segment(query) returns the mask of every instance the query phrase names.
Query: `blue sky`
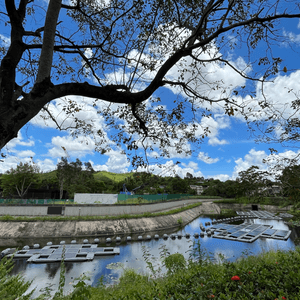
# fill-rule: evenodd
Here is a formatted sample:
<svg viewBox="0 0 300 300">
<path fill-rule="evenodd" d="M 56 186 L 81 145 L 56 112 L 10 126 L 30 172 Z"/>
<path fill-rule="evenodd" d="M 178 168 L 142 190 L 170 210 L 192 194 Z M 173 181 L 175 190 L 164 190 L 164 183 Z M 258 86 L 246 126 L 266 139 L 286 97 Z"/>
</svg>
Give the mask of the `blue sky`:
<svg viewBox="0 0 300 300">
<path fill-rule="evenodd" d="M 187 143 L 183 146 L 196 150 L 191 156 L 177 154 L 170 148 L 171 157 L 167 159 L 156 157 L 160 155 L 155 151 L 149 154 L 149 167 L 143 170 L 158 174 L 167 168 L 173 166 L 172 171 L 163 174 L 168 175 L 174 175 L 174 172 L 183 178 L 188 172 L 196 176 L 208 178 L 217 178 L 221 180 L 235 179 L 239 172 L 247 169 L 253 165 L 257 165 L 263 170 L 267 169 L 267 165 L 263 164 L 262 160 L 270 157 L 269 148 L 274 148 L 278 150 L 277 157 L 291 158 L 299 153 L 298 143 L 285 147 L 279 144 L 255 142 L 255 136 L 259 134 L 258 131 L 251 134 L 243 117 L 238 112 L 233 116 L 226 115 L 220 107 L 214 104 L 209 107 L 213 113 L 211 118 L 198 116 L 199 123 L 209 127 L 210 132 L 199 147 Z M 84 162 L 90 161 L 96 171 L 104 170 L 119 173 L 128 172 L 133 170 L 126 156 L 122 152 L 121 147 L 103 155 L 94 151 L 95 143 L 92 137 L 81 135 L 77 138 L 72 137 L 68 131 L 58 131 L 53 121 L 43 118 L 43 113 L 36 117 L 20 131 L 18 137 L 10 142 L 3 151 L 7 156 L 0 164 L 0 172 L 3 173 L 21 162 L 34 160 L 44 172 L 54 170 L 61 157 L 68 155 L 71 161 L 77 158 Z M 291 101 L 295 100 L 295 94 L 288 91 L 293 90 L 296 94 L 300 89 L 300 57 L 299 53 L 300 39 L 300 23 L 296 20 L 287 20 L 282 25 L 281 34 L 286 38 L 285 42 L 279 43 L 272 48 L 273 54 L 282 58 L 280 66 L 280 72 L 273 78 L 273 82 L 265 84 L 264 91 L 268 98 L 277 109 L 288 115 L 292 113 L 290 107 Z M 259 86 L 244 79 L 227 66 L 212 65 L 206 69 L 212 80 L 222 80 L 224 84 L 224 89 L 228 88 L 254 85 L 256 92 L 254 99 L 248 94 L 236 97 L 237 101 L 250 102 L 249 106 L 258 111 L 251 117 L 257 119 L 262 118 L 257 104 L 262 98 Z M 103 118 L 97 114 L 97 110 L 92 106 L 93 100 L 77 96 L 70 96 L 71 99 L 82 105 L 83 110 L 77 113 L 76 117 L 86 120 L 92 120 L 95 128 L 107 130 Z M 246 74 L 254 74 L 257 70 L 252 66 L 247 65 L 244 59 L 245 49 L 241 47 L 237 47 L 229 53 L 233 64 L 241 69 L 249 69 Z M 50 103 L 48 108 L 65 127 L 73 123 L 71 119 L 66 119 L 66 115 L 60 109 L 67 99 L 58 99 Z M 179 91 L 174 88 L 162 87 L 154 95 L 161 98 L 164 105 L 169 105 L 170 100 L 182 97 Z M 9 43 L 9 38 L 6 29 L 0 29 L 0 43 L 6 47 Z M 263 44 L 254 53 L 258 58 L 263 54 Z M 173 68 L 168 74 L 169 78 L 173 77 L 177 70 Z M 119 77 L 118 71 L 114 74 L 108 74 L 106 78 Z M 97 107 L 108 105 L 101 101 Z M 288 68 L 288 72 L 283 72 L 284 67 Z M 174 165 L 177 161 L 181 161 L 179 165 Z M 47 1 L 41 1 L 45 6 Z M 282 130 L 278 127 L 278 134 Z"/>
</svg>

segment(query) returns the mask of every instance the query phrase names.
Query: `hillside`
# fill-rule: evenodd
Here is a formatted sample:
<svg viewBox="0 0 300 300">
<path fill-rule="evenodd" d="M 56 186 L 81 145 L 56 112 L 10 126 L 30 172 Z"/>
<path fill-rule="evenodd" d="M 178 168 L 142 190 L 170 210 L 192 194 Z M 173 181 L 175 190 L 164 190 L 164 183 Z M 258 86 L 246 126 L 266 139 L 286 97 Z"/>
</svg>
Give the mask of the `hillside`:
<svg viewBox="0 0 300 300">
<path fill-rule="evenodd" d="M 131 172 L 127 173 L 114 173 L 106 171 L 101 171 L 94 173 L 94 176 L 96 180 L 101 180 L 101 177 L 106 177 L 116 182 L 120 182 L 125 180 L 125 178 L 130 177 L 132 177 L 134 173 Z"/>
</svg>

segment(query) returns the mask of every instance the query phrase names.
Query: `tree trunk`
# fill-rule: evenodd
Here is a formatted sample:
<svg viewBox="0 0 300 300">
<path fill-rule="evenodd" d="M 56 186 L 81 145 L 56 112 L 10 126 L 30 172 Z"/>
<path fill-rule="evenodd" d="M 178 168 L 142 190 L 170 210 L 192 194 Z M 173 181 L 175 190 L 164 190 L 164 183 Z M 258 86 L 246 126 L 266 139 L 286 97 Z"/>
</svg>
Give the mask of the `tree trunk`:
<svg viewBox="0 0 300 300">
<path fill-rule="evenodd" d="M 43 81 L 48 78 L 50 79 L 50 75 L 52 66 L 53 53 L 55 37 L 56 28 L 59 14 L 61 7 L 62 0 L 50 0 L 46 16 L 44 33 L 43 38 L 43 43 L 39 63 L 39 68 L 37 78 L 36 83 L 44 82 Z"/>
</svg>

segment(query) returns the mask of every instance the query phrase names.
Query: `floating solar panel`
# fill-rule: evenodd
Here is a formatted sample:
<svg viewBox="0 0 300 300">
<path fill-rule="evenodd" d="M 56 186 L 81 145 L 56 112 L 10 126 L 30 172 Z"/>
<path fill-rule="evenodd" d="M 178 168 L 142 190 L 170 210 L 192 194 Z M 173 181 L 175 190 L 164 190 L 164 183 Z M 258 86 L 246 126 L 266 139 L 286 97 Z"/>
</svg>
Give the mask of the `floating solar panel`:
<svg viewBox="0 0 300 300">
<path fill-rule="evenodd" d="M 291 231 L 287 230 L 280 230 L 272 229 L 272 225 L 254 224 L 243 223 L 239 225 L 227 224 L 215 224 L 209 228 L 216 231 L 214 238 L 226 239 L 231 240 L 251 243 L 260 237 L 268 238 L 281 239 L 286 240 L 290 235 Z"/>
<path fill-rule="evenodd" d="M 98 248 L 97 245 L 87 244 L 67 244 L 65 245 L 56 245 L 46 246 L 41 249 L 37 249 L 23 250 L 18 251 L 14 254 L 14 258 L 26 258 L 28 262 L 39 263 L 43 263 L 60 262 L 62 259 L 63 253 L 64 251 L 64 261 L 73 262 L 79 262 L 93 260 L 94 256 L 109 255 L 113 255 L 120 254 L 120 249 L 113 247 L 104 247 Z"/>
<path fill-rule="evenodd" d="M 293 216 L 293 215 L 286 213 L 281 213 L 280 212 L 279 217 L 284 218 L 292 218 Z"/>
<path fill-rule="evenodd" d="M 280 220 L 281 220 L 281 217 L 279 216 L 275 216 L 275 214 L 267 211 L 245 211 L 247 212 L 241 211 L 237 211 L 236 213 L 240 216 L 245 216 L 249 218 L 269 219 Z"/>
</svg>

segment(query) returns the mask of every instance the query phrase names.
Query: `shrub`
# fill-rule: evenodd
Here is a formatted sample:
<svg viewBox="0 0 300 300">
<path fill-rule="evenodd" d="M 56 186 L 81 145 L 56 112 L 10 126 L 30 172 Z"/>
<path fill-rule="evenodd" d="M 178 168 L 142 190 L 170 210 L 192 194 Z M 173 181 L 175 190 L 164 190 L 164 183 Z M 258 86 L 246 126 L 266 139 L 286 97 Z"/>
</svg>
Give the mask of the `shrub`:
<svg viewBox="0 0 300 300">
<path fill-rule="evenodd" d="M 164 265 L 166 268 L 168 272 L 168 274 L 173 273 L 175 273 L 185 268 L 186 266 L 186 261 L 183 255 L 179 253 L 175 253 L 168 256 L 164 259 Z"/>
<path fill-rule="evenodd" d="M 19 275 L 13 276 L 9 275 L 13 267 L 13 263 L 12 258 L 8 258 L 4 257 L 5 258 L 1 259 L 0 266 L 0 299 L 10 300 L 14 300 L 16 299 L 21 300 L 25 300 L 30 299 L 33 292 L 33 291 L 27 294 L 28 295 L 23 295 L 28 289 L 31 283 L 32 282 L 25 282 L 25 280 Z"/>
</svg>

